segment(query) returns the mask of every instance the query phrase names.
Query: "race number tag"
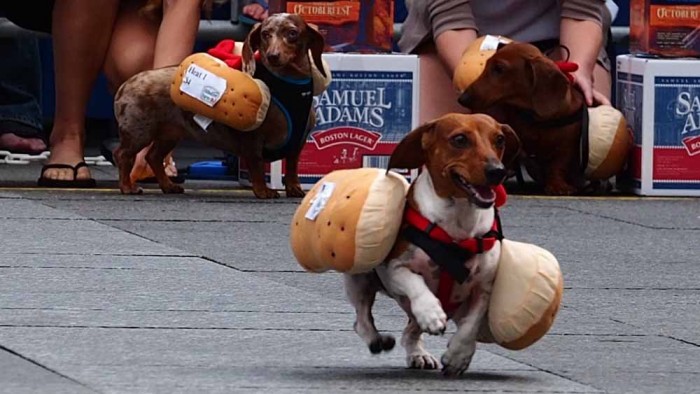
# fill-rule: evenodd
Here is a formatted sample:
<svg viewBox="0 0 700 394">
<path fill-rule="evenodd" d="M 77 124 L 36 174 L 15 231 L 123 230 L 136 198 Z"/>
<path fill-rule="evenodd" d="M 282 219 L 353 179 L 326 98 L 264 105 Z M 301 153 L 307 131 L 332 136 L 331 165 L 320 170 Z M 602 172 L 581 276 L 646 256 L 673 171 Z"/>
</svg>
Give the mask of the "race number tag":
<svg viewBox="0 0 700 394">
<path fill-rule="evenodd" d="M 334 190 L 335 184 L 331 182 L 324 182 L 306 214 L 305 218 L 312 220 L 313 222 L 316 218 L 324 208 L 328 200 L 331 196 Z"/>
<path fill-rule="evenodd" d="M 180 86 L 180 91 L 202 102 L 212 108 L 222 97 L 226 89 L 227 84 L 225 79 L 213 74 L 199 66 L 195 64 L 191 64 L 187 69 Z"/>
</svg>

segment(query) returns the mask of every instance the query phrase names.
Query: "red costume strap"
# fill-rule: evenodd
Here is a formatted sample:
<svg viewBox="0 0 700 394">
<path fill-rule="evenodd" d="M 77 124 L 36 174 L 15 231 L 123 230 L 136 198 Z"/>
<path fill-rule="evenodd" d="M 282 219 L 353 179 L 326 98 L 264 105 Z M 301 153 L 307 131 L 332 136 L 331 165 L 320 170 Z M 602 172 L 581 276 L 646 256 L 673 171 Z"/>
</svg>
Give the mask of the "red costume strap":
<svg viewBox="0 0 700 394">
<path fill-rule="evenodd" d="M 242 70 L 242 55 L 234 54 L 235 46 L 235 41 L 231 39 L 224 39 L 215 46 L 207 51 L 208 54 L 225 62 L 230 67 L 238 70 Z M 254 55 L 254 60 L 259 61 L 260 59 L 260 54 L 257 50 Z"/>
<path fill-rule="evenodd" d="M 404 220 L 410 225 L 426 233 L 429 237 L 442 243 L 455 244 L 461 248 L 469 251 L 474 254 L 478 254 L 483 253 L 493 248 L 497 241 L 501 240 L 502 236 L 497 210 L 491 231 L 483 237 L 473 238 L 456 241 L 446 231 L 436 224 L 428 220 L 417 211 L 411 207 L 407 207 L 405 213 Z M 449 302 L 455 281 L 447 270 L 441 269 L 437 292 L 437 296 L 446 313 L 451 314 L 461 304 Z M 494 206 L 497 208 L 506 204 L 507 196 L 503 185 L 498 185 L 493 188 L 496 195 Z"/>
<path fill-rule="evenodd" d="M 565 75 L 571 84 L 572 83 L 574 82 L 574 78 L 572 74 L 570 73 L 577 71 L 579 67 L 577 63 L 570 62 L 566 61 L 556 61 L 554 62 L 557 66 Z"/>
</svg>

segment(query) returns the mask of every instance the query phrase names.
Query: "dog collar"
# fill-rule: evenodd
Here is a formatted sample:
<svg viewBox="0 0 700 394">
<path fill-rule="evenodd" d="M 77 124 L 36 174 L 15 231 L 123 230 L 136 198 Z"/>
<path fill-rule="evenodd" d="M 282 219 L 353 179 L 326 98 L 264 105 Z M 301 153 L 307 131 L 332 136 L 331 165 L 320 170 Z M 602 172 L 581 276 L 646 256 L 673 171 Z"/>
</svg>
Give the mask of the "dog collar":
<svg viewBox="0 0 700 394">
<path fill-rule="evenodd" d="M 497 208 L 505 204 L 507 197 L 503 186 L 499 185 L 493 188 L 496 194 L 494 222 L 490 231 L 482 236 L 458 240 L 454 240 L 445 230 L 435 223 L 430 221 L 413 208 L 407 206 L 404 216 L 404 220 L 408 225 L 403 230 L 402 235 L 409 242 L 422 249 L 440 268 L 440 276 L 437 295 L 446 313 L 452 313 L 460 304 L 449 302 L 454 282 L 463 283 L 468 279 L 469 273 L 464 263 L 473 256 L 491 250 L 497 242 L 503 239 L 503 233 Z"/>
</svg>

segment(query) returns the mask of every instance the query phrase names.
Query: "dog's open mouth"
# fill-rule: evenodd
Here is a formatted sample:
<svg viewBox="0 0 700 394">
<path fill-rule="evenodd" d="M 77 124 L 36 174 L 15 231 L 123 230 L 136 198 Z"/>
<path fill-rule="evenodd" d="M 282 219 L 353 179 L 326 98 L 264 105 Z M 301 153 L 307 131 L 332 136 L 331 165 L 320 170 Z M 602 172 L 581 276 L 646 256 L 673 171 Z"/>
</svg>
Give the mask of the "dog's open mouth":
<svg viewBox="0 0 700 394">
<path fill-rule="evenodd" d="M 467 193 L 471 202 L 480 208 L 489 208 L 495 203 L 496 195 L 492 187 L 487 185 L 474 185 L 466 181 L 467 180 L 455 171 L 451 171 L 451 176 L 455 185 L 456 185 Z"/>
</svg>

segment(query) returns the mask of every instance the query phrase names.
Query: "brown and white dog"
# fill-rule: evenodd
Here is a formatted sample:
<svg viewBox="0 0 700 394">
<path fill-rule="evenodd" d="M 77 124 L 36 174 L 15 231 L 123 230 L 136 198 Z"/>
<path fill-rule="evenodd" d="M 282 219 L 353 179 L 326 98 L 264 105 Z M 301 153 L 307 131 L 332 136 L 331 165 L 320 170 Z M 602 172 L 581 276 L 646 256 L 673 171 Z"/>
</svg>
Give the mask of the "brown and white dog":
<svg viewBox="0 0 700 394">
<path fill-rule="evenodd" d="M 544 186 L 545 193 L 553 195 L 568 195 L 579 191 L 584 183 L 582 162 L 587 159 L 588 152 L 582 149 L 582 143 L 587 141 L 587 137 L 582 141 L 583 130 L 589 126 L 584 121 L 587 111 L 583 95 L 570 81 L 565 73 L 536 47 L 527 43 L 511 43 L 503 46 L 487 61 L 484 71 L 460 96 L 459 103 L 475 112 L 486 113 L 496 110 L 500 120 L 512 126 L 522 141 L 526 167 L 533 178 Z"/>
<path fill-rule="evenodd" d="M 408 191 L 406 212 L 401 233 L 386 261 L 369 273 L 345 275 L 346 292 L 357 313 L 355 330 L 374 354 L 393 349 L 394 337 L 378 333 L 370 311 L 378 291 L 383 291 L 396 300 L 410 318 L 402 336 L 402 344 L 405 348 L 409 368 L 436 369 L 439 361 L 424 349 L 421 337 L 423 332 L 435 335 L 444 333 L 448 319 L 455 320 L 458 328 L 441 360 L 444 374 L 454 376 L 466 371 L 474 354 L 478 335 L 486 314 L 500 253 L 500 229 L 495 208 L 498 190 L 506 175 L 504 156 L 513 157 L 519 149 L 519 141 L 511 128 L 486 115 L 448 114 L 413 130 L 401 141 L 390 158 L 390 168 L 422 168 L 421 172 Z"/>
<path fill-rule="evenodd" d="M 285 190 L 288 197 L 300 197 L 304 196 L 297 174 L 299 156 L 309 131 L 314 127 L 315 120 L 311 102 L 311 88 L 296 83 L 305 90 L 290 99 L 291 92 L 284 89 L 273 89 L 272 85 L 290 79 L 311 81 L 313 72 L 309 52 L 317 69 L 325 76 L 321 56 L 324 45 L 323 36 L 315 29 L 307 25 L 300 16 L 291 14 L 275 14 L 255 26 L 247 36 L 242 52 L 244 67 L 256 71 L 255 77 L 269 85 L 273 98 L 264 121 L 257 129 L 243 132 L 214 121 L 204 132 L 193 119 L 195 115 L 176 106 L 170 96 L 170 88 L 177 66 L 162 68 L 139 73 L 124 83 L 115 95 L 115 114 L 119 127 L 120 145 L 114 153 L 119 169 L 119 186 L 122 193 L 131 194 L 142 192 L 131 180 L 130 174 L 137 152 L 153 143 L 145 159 L 153 170 L 160 187 L 164 193 L 182 193 L 184 188 L 175 184 L 166 176 L 163 166 L 163 159 L 182 139 L 189 137 L 202 143 L 237 155 L 247 162 L 254 194 L 259 198 L 277 198 L 280 194 L 266 186 L 264 163 L 284 158 L 286 162 Z M 279 102 L 298 102 L 302 104 L 293 111 L 279 107 Z M 259 49 L 261 65 L 253 66 L 253 52 Z M 277 102 L 278 94 L 285 95 Z M 264 70 L 264 76 L 257 76 Z"/>
</svg>

